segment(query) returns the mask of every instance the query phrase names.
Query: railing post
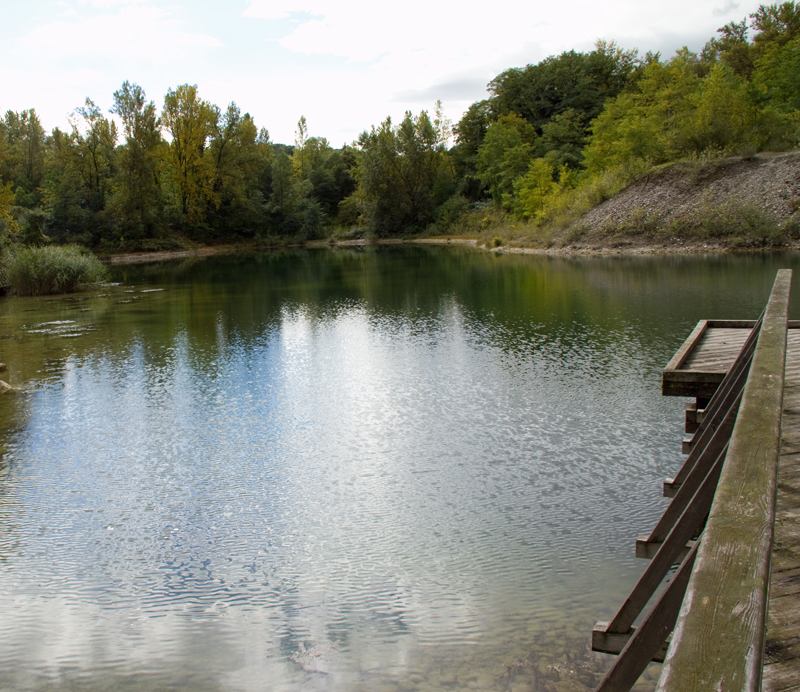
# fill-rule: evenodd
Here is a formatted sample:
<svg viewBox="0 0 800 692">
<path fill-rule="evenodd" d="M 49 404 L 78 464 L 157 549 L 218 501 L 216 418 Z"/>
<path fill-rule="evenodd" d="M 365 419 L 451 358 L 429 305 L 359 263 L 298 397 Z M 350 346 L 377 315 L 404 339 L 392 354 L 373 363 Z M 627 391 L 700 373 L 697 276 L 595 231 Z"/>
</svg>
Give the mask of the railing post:
<svg viewBox="0 0 800 692">
<path fill-rule="evenodd" d="M 791 270 L 779 270 L 765 315 L 726 459 L 686 593 L 667 654 L 658 690 L 662 692 L 760 691 L 769 583 L 769 569 L 773 539 L 778 460 L 779 456 Z"/>
</svg>

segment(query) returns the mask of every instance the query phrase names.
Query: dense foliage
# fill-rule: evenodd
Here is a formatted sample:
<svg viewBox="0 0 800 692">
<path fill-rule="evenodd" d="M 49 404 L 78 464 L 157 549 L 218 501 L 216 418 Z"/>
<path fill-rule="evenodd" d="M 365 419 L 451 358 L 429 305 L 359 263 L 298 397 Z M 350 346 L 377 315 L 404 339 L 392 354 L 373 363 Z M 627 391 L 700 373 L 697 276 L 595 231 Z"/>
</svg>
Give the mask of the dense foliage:
<svg viewBox="0 0 800 692">
<path fill-rule="evenodd" d="M 492 207 L 535 224 L 550 223 L 568 210 L 588 208 L 648 168 L 668 161 L 795 148 L 800 142 L 800 7 L 794 2 L 759 7 L 749 18 L 723 26 L 698 55 L 684 49 L 667 60 L 599 40 L 591 53 L 565 52 L 534 65 L 506 70 L 488 84 L 488 97 L 472 105 L 454 128 L 443 116 L 440 102 L 433 113 L 407 114 L 398 125 L 388 119 L 364 132 L 353 145 L 334 150 L 323 137 L 309 136 L 306 118 L 300 118 L 294 145 L 272 144 L 268 132 L 233 103 L 224 110 L 202 99 L 197 86 L 181 85 L 168 91 L 159 110 L 138 85 L 125 82 L 115 94 L 111 113 L 105 114 L 89 99 L 72 113 L 69 131 L 45 132 L 34 109 L 7 113 L 0 123 L 0 252 L 11 244 L 78 243 L 108 252 L 135 249 L 167 249 L 188 242 L 304 240 L 333 234 L 391 236 L 412 232 L 443 232 L 470 209 Z"/>
</svg>

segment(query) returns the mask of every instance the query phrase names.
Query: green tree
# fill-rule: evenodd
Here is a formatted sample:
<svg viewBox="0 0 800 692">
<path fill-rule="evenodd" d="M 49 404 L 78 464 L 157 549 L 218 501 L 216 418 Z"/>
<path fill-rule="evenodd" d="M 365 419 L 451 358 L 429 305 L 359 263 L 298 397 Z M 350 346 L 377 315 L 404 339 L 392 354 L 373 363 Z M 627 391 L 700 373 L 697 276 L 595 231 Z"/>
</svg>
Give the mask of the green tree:
<svg viewBox="0 0 800 692">
<path fill-rule="evenodd" d="M 582 151 L 585 145 L 587 137 L 587 130 L 585 122 L 585 116 L 570 109 L 554 116 L 542 126 L 542 136 L 537 147 L 541 153 L 553 167 L 560 169 L 564 164 L 573 170 L 579 168 L 583 159 Z"/>
<path fill-rule="evenodd" d="M 0 254 L 5 248 L 5 247 L 15 240 L 17 234 L 18 228 L 16 221 L 11 213 L 14 203 L 14 195 L 11 182 L 0 184 Z"/>
<path fill-rule="evenodd" d="M 740 22 L 732 22 L 718 29 L 719 36 L 707 42 L 700 56 L 700 61 L 703 66 L 702 72 L 703 76 L 715 62 L 720 61 L 726 64 L 738 75 L 749 78 L 753 70 L 753 58 L 748 37 L 748 28 L 746 18 Z"/>
<path fill-rule="evenodd" d="M 535 153 L 537 136 L 533 127 L 516 113 L 499 116 L 497 121 L 489 126 L 476 158 L 477 174 L 483 185 L 487 187 L 496 204 L 511 208 L 514 181 L 526 173 Z"/>
<path fill-rule="evenodd" d="M 126 142 L 117 149 L 117 170 L 112 198 L 109 203 L 110 212 L 121 235 L 130 238 L 153 237 L 161 233 L 163 202 L 159 174 L 166 151 L 154 102 L 147 102 L 144 90 L 138 85 L 125 81 L 119 90 L 114 93 L 114 106 L 110 110 L 121 118 Z"/>
<path fill-rule="evenodd" d="M 759 115 L 757 107 L 750 94 L 750 90 L 746 80 L 739 76 L 726 63 L 718 63 L 712 69 L 690 100 L 693 108 L 691 115 L 681 128 L 675 128 L 674 147 L 676 153 L 701 153 L 707 151 L 733 153 L 737 147 L 748 146 L 759 148 L 764 143 L 758 140 L 756 127 Z"/>
<path fill-rule="evenodd" d="M 492 118 L 491 103 L 486 99 L 474 103 L 468 108 L 454 129 L 456 144 L 454 148 L 460 158 L 473 161 L 484 138 Z"/>
<path fill-rule="evenodd" d="M 15 205 L 25 207 L 33 207 L 41 203 L 41 194 L 39 189 L 44 179 L 45 171 L 46 138 L 38 116 L 33 108 L 19 113 L 9 110 L 0 124 L 0 139 L 3 150 L 0 160 L 0 181 L 11 183 L 15 193 Z"/>
<path fill-rule="evenodd" d="M 602 112 L 591 125 L 592 134 L 584 151 L 585 166 L 592 175 L 611 168 L 630 166 L 638 161 L 658 163 L 674 159 L 683 152 L 675 139 L 683 136 L 686 123 L 690 122 L 695 108 L 695 98 L 701 87 L 701 81 L 694 68 L 696 56 L 682 50 L 668 63 L 653 61 L 647 66 L 633 88 L 608 101 Z"/>
<path fill-rule="evenodd" d="M 758 10 L 750 15 L 752 29 L 756 32 L 754 36 L 753 51 L 757 60 L 772 45 L 782 46 L 800 36 L 800 6 L 792 1 L 769 5 L 761 5 Z"/>
<path fill-rule="evenodd" d="M 525 218 L 542 218 L 545 213 L 545 204 L 548 197 L 558 190 L 558 184 L 553 180 L 554 170 L 553 166 L 543 159 L 539 158 L 532 161 L 526 174 L 515 181 L 515 211 L 518 216 Z"/>
<path fill-rule="evenodd" d="M 765 49 L 761 57 L 757 60 L 752 82 L 762 96 L 767 99 L 768 103 L 779 110 L 789 113 L 800 111 L 800 58 L 800 36 L 782 45 L 774 44 Z"/>
<path fill-rule="evenodd" d="M 102 112 L 91 99 L 87 98 L 84 106 L 75 110 L 70 118 L 72 129 L 71 138 L 75 159 L 74 164 L 80 172 L 86 188 L 87 199 L 93 211 L 98 212 L 104 209 L 115 163 L 115 150 L 117 137 L 116 124 L 103 116 Z"/>
<path fill-rule="evenodd" d="M 622 91 L 637 62 L 636 51 L 623 51 L 613 42 L 598 41 L 595 50 L 589 53 L 566 52 L 556 57 L 550 57 L 539 63 L 522 68 L 513 68 L 502 73 L 489 83 L 493 119 L 500 115 L 515 113 L 527 120 L 541 135 L 541 127 L 553 117 L 569 109 L 579 114 L 588 121 L 596 117 L 600 112 L 606 99 L 614 97 Z"/>
<path fill-rule="evenodd" d="M 284 149 L 276 149 L 271 165 L 271 191 L 268 208 L 272 221 L 272 225 L 278 234 L 289 236 L 297 235 L 300 229 L 302 221 L 301 204 L 305 197 L 307 191 L 300 180 L 295 175 L 292 159 Z"/>
<path fill-rule="evenodd" d="M 240 109 L 235 103 L 231 103 L 221 118 L 207 153 L 213 162 L 215 171 L 214 192 L 217 209 L 213 214 L 215 228 L 227 233 L 253 235 L 264 221 L 266 213 L 265 198 L 260 186 L 263 169 L 272 165 L 272 150 L 266 130 L 259 131 L 249 113 L 242 114 Z"/>
<path fill-rule="evenodd" d="M 360 135 L 358 145 L 361 152 L 358 174 L 367 224 L 373 232 L 380 236 L 389 236 L 408 231 L 418 231 L 427 227 L 434 219 L 437 206 L 445 201 L 453 192 L 453 175 L 442 140 L 443 131 L 435 126 L 425 110 L 415 118 L 408 111 L 399 126 L 393 126 L 389 117 L 380 126 Z"/>
<path fill-rule="evenodd" d="M 209 207 L 216 202 L 214 191 L 216 173 L 213 158 L 205 155 L 210 141 L 217 130 L 220 114 L 217 107 L 199 98 L 196 85 L 185 84 L 167 92 L 161 116 L 162 126 L 170 136 L 168 184 L 171 204 L 177 213 L 179 220 L 195 226 L 206 221 Z"/>
<path fill-rule="evenodd" d="M 105 117 L 93 101 L 87 98 L 83 107 L 78 108 L 70 115 L 71 133 L 64 133 L 57 129 L 53 132 L 48 154 L 48 172 L 42 187 L 43 199 L 47 213 L 48 235 L 58 242 L 79 242 L 89 245 L 97 243 L 110 232 L 106 208 L 116 173 L 116 124 Z M 42 230 L 43 217 L 31 217 L 35 222 L 35 226 Z M 28 224 L 34 235 L 38 235 L 37 229 Z"/>
</svg>

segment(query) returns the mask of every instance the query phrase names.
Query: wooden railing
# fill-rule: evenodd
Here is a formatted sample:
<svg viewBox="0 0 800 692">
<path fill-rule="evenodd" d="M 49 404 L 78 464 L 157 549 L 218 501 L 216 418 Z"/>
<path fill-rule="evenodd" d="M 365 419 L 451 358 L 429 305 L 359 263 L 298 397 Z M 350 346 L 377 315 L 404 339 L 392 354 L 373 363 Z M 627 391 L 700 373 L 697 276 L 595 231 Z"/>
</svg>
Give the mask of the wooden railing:
<svg viewBox="0 0 800 692">
<path fill-rule="evenodd" d="M 659 692 L 760 690 L 775 507 L 777 469 L 779 456 L 791 270 L 779 270 L 768 305 L 735 362 L 707 405 L 703 419 L 688 446 L 689 455 L 679 474 L 665 485 L 665 494 L 675 496 L 653 533 L 637 540 L 637 555 L 653 559 L 615 619 L 608 623 L 598 623 L 593 634 L 592 649 L 620 654 L 618 659 L 598 687 L 598 692 L 623 692 L 630 689 L 651 660 L 664 660 Z M 633 624 L 675 563 L 680 565 L 654 606 L 636 629 Z"/>
</svg>

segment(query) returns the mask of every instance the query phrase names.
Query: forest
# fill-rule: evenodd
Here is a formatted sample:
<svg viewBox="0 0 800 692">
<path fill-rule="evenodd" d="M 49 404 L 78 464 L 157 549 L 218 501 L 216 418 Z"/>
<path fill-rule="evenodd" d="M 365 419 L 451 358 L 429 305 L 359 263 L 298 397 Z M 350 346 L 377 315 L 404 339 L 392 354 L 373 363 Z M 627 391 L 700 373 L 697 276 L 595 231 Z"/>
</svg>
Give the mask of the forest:
<svg viewBox="0 0 800 692">
<path fill-rule="evenodd" d="M 557 223 L 586 211 L 654 167 L 667 162 L 796 149 L 800 141 L 800 5 L 788 2 L 761 6 L 754 14 L 722 27 L 697 55 L 685 48 L 668 58 L 600 40 L 591 52 L 571 51 L 498 74 L 488 85 L 487 98 L 472 104 L 457 124 L 445 119 L 440 101 L 433 110 L 370 126 L 350 145 L 334 149 L 324 137 L 312 135 L 304 116 L 298 121 L 294 144 L 271 143 L 268 131 L 232 102 L 224 110 L 202 98 L 198 85 L 184 84 L 168 91 L 160 107 L 136 84 L 126 80 L 114 94 L 111 112 L 105 113 L 89 99 L 71 113 L 69 131 L 45 132 L 34 109 L 7 112 L 0 122 L 0 252 L 12 245 L 78 244 L 103 253 L 176 249 L 201 243 L 296 242 L 322 238 L 373 238 L 452 233 L 470 215 L 493 213 L 533 226 Z"/>
</svg>

